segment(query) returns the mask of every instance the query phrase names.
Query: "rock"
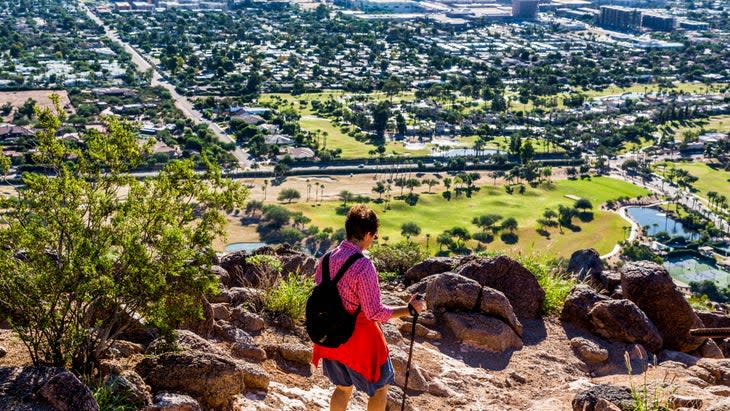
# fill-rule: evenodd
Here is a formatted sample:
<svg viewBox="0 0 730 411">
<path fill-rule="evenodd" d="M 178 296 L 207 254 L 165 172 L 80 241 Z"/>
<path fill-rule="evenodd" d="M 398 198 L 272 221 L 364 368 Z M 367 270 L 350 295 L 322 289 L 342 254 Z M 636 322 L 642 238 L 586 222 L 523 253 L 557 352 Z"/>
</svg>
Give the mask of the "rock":
<svg viewBox="0 0 730 411">
<path fill-rule="evenodd" d="M 693 352 L 698 356 L 704 358 L 711 358 L 720 359 L 725 358 L 722 351 L 718 346 L 713 340 L 708 338 L 698 349 Z"/>
<path fill-rule="evenodd" d="M 255 333 L 260 331 L 265 328 L 265 322 L 263 318 L 257 314 L 248 311 L 240 306 L 233 309 L 230 321 L 237 327 L 249 332 Z"/>
<path fill-rule="evenodd" d="M 265 296 L 265 290 L 246 287 L 236 287 L 221 291 L 221 293 L 215 296 L 210 296 L 210 301 L 218 303 L 224 302 L 229 304 L 232 307 L 237 307 L 243 304 L 252 309 L 259 310 L 264 306 Z"/>
<path fill-rule="evenodd" d="M 594 411 L 623 411 L 618 406 L 607 400 L 603 398 L 600 398 L 596 403 L 594 409 Z"/>
<path fill-rule="evenodd" d="M 688 354 L 676 351 L 668 350 L 664 350 L 659 353 L 658 358 L 660 362 L 671 361 L 679 362 L 688 366 L 695 365 L 700 358 Z"/>
<path fill-rule="evenodd" d="M 462 342 L 475 348 L 483 349 L 494 352 L 503 352 L 509 350 L 516 350 L 521 349 L 523 345 L 522 341 L 511 327 L 498 319 L 475 313 L 452 313 L 448 312 L 444 314 L 445 323 L 456 337 Z"/>
<path fill-rule="evenodd" d="M 252 343 L 253 341 L 252 337 L 244 331 L 236 327 L 231 324 L 224 321 L 217 321 L 214 328 L 214 333 L 216 337 L 220 338 L 225 341 L 233 343 L 241 341 L 241 342 Z"/>
<path fill-rule="evenodd" d="M 134 405 L 135 407 L 140 408 L 152 404 L 151 391 L 140 375 L 133 371 L 127 370 L 118 375 L 114 374 L 107 377 L 105 384 L 110 390 L 111 394 L 125 403 Z"/>
<path fill-rule="evenodd" d="M 383 290 L 385 291 L 381 291 L 381 303 L 387 306 L 402 306 L 407 304 L 410 298 L 410 295 L 408 295 L 408 299 L 404 300 L 393 293 L 388 291 Z"/>
<path fill-rule="evenodd" d="M 285 359 L 303 365 L 307 365 L 312 363 L 312 348 L 302 344 L 298 344 L 289 343 L 285 344 L 280 344 L 277 346 L 277 350 L 281 355 Z"/>
<path fill-rule="evenodd" d="M 730 411 L 730 398 L 725 398 L 715 403 L 710 405 L 705 411 Z"/>
<path fill-rule="evenodd" d="M 535 276 L 518 262 L 506 256 L 500 256 L 492 258 L 479 257 L 459 266 L 454 272 L 475 280 L 481 285 L 495 289 L 501 292 L 508 298 L 516 315 L 520 317 L 537 318 L 540 314 L 545 295 L 544 291 L 539 285 Z"/>
<path fill-rule="evenodd" d="M 412 284 L 418 282 L 427 277 L 433 275 L 449 271 L 455 267 L 457 261 L 449 257 L 431 257 L 411 267 L 405 274 L 405 280 L 406 284 Z"/>
<path fill-rule="evenodd" d="M 606 301 L 611 300 L 607 297 L 599 294 L 588 286 L 583 284 L 578 284 L 572 288 L 564 303 L 560 318 L 563 321 L 582 328 L 586 330 L 591 330 L 593 326 L 589 315 L 588 314 L 591 308 L 597 303 L 601 301 Z"/>
<path fill-rule="evenodd" d="M 581 337 L 575 337 L 570 340 L 571 347 L 577 356 L 583 361 L 588 363 L 595 362 L 603 362 L 609 359 L 609 354 L 608 350 L 589 340 Z"/>
<path fill-rule="evenodd" d="M 143 408 L 142 411 L 203 411 L 197 401 L 191 397 L 187 395 L 165 392 L 161 392 L 155 396 L 153 405 Z"/>
<path fill-rule="evenodd" d="M 0 346 L 0 358 L 4 357 L 5 355 L 6 357 L 7 351 L 4 347 Z"/>
<path fill-rule="evenodd" d="M 192 331 L 200 336 L 204 338 L 208 338 L 212 335 L 215 320 L 214 317 L 214 313 L 211 304 L 204 297 L 201 302 L 203 309 L 203 318 L 197 319 L 190 322 L 180 328 Z"/>
<path fill-rule="evenodd" d="M 405 376 L 407 361 L 407 353 L 405 350 L 397 349 L 391 351 L 391 359 L 395 373 L 395 382 L 398 387 L 403 388 L 405 381 Z M 412 391 L 426 392 L 429 388 L 429 384 L 423 370 L 412 360 L 408 384 L 408 391 L 414 390 Z"/>
<path fill-rule="evenodd" d="M 571 273 L 577 278 L 582 281 L 588 278 L 597 278 L 603 272 L 603 265 L 599 254 L 594 248 L 589 249 L 577 250 L 571 255 L 568 266 L 567 271 Z"/>
<path fill-rule="evenodd" d="M 267 389 L 269 381 L 269 375 L 257 365 L 239 362 L 231 358 L 213 354 L 187 351 L 178 353 L 168 353 L 155 357 L 146 358 L 136 365 L 135 369 L 150 386 L 156 391 L 172 391 L 181 392 L 194 396 L 205 408 L 225 408 L 234 396 L 244 392 L 245 388 L 258 388 Z"/>
<path fill-rule="evenodd" d="M 297 273 L 302 276 L 309 277 L 314 276 L 317 262 L 313 257 L 292 249 L 284 249 L 289 245 L 285 245 L 276 250 L 282 265 L 282 272 L 285 276 L 290 273 Z"/>
<path fill-rule="evenodd" d="M 436 339 L 440 338 L 440 334 L 437 332 L 429 329 L 421 324 L 416 323 L 415 335 L 418 337 L 430 339 Z M 402 322 L 399 327 L 399 331 L 404 334 L 409 338 L 411 333 L 412 327 L 412 322 Z"/>
<path fill-rule="evenodd" d="M 41 387 L 37 394 L 60 411 L 99 411 L 99 406 L 90 389 L 85 385 L 72 373 L 68 371 L 62 371 L 54 376 Z"/>
<path fill-rule="evenodd" d="M 141 354 L 145 352 L 145 349 L 143 345 L 135 343 L 128 341 L 121 340 L 117 340 L 112 343 L 103 357 L 106 358 L 126 358 L 137 354 Z"/>
<path fill-rule="evenodd" d="M 476 281 L 454 273 L 444 273 L 435 275 L 426 288 L 425 298 L 428 306 L 434 309 L 441 309 L 464 311 L 473 311 L 478 309 L 482 313 L 498 317 L 506 322 L 518 335 L 522 335 L 523 327 L 517 318 L 509 301 L 504 294 L 488 287 L 482 287 Z"/>
<path fill-rule="evenodd" d="M 230 276 L 228 272 L 222 267 L 218 265 L 212 265 L 211 268 L 211 272 L 216 275 L 219 279 L 221 284 L 227 288 L 232 286 Z"/>
<path fill-rule="evenodd" d="M 600 384 L 578 393 L 572 401 L 572 407 L 573 411 L 595 411 L 598 400 L 603 399 L 617 406 L 621 409 L 633 409 L 634 401 L 629 388 L 625 387 L 615 386 L 607 384 Z"/>
<path fill-rule="evenodd" d="M 680 408 L 680 407 L 689 408 L 700 409 L 703 405 L 703 399 L 673 394 L 668 397 L 667 402 L 668 406 L 673 409 Z"/>
<path fill-rule="evenodd" d="M 621 286 L 625 296 L 639 307 L 655 325 L 663 339 L 664 348 L 684 352 L 689 352 L 698 348 L 704 343 L 704 339 L 690 336 L 689 329 L 703 327 L 702 323 L 682 294 L 675 286 L 672 279 L 666 269 L 658 264 L 646 261 L 627 263 L 622 269 L 622 275 Z"/>
<path fill-rule="evenodd" d="M 239 358 L 249 359 L 259 361 L 263 361 L 267 359 L 267 354 L 265 350 L 258 346 L 252 343 L 242 342 L 237 342 L 231 345 L 231 352 L 234 357 Z"/>
<path fill-rule="evenodd" d="M 611 271 L 604 271 L 598 275 L 597 279 L 603 289 L 607 291 L 609 295 L 613 298 L 618 298 L 612 296 L 615 294 L 617 295 L 621 293 L 620 285 L 621 281 L 621 275 L 619 272 Z"/>
<path fill-rule="evenodd" d="M 662 347 L 662 338 L 654 325 L 642 311 L 632 302 L 628 300 L 610 300 L 597 302 L 589 311 L 589 315 L 594 332 L 610 341 L 616 341 L 630 343 L 641 343 L 651 352 L 657 352 Z"/>
<path fill-rule="evenodd" d="M 151 355 L 158 355 L 167 352 L 174 351 L 177 349 L 185 351 L 194 351 L 206 353 L 210 353 L 220 355 L 226 355 L 223 351 L 213 345 L 211 342 L 188 330 L 176 330 L 176 338 L 175 343 L 176 347 L 169 346 L 168 342 L 161 338 L 152 342 L 147 349 L 146 354 Z"/>
<path fill-rule="evenodd" d="M 57 409 L 42 399 L 35 396 L 35 393 L 48 381 L 54 376 L 64 371 L 63 369 L 53 367 L 35 366 L 27 367 L 0 367 L 0 410 L 17 411 L 15 410 L 30 411 L 54 411 Z"/>
<path fill-rule="evenodd" d="M 390 385 L 388 390 L 388 394 L 387 405 L 386 410 L 391 411 L 401 410 L 401 406 L 403 395 L 403 390 L 396 385 Z M 407 399 L 406 401 L 404 411 L 416 411 Z M 409 387 L 410 385 L 410 379 L 409 381 Z"/>
<path fill-rule="evenodd" d="M 402 335 L 399 331 L 396 325 L 389 322 L 381 325 L 381 328 L 383 332 L 386 342 L 393 345 L 400 346 L 405 344 L 405 340 L 404 340 Z"/>
<path fill-rule="evenodd" d="M 417 321 L 418 323 L 423 325 L 427 327 L 432 327 L 437 325 L 438 324 L 438 320 L 433 313 L 434 312 L 429 311 L 425 311 L 420 314 Z"/>
<path fill-rule="evenodd" d="M 719 328 L 730 327 L 730 316 L 724 315 L 719 313 L 715 313 L 703 311 L 696 311 L 697 315 L 703 323 L 705 328 Z"/>
<path fill-rule="evenodd" d="M 211 307 L 213 311 L 213 316 L 215 320 L 222 320 L 229 321 L 231 318 L 231 311 L 229 303 L 211 303 Z"/>
<path fill-rule="evenodd" d="M 697 365 L 691 368 L 695 371 L 695 375 L 713 385 L 730 385 L 730 360 L 726 359 L 707 359 L 703 358 L 698 360 Z M 695 369 L 696 366 L 699 370 Z"/>
<path fill-rule="evenodd" d="M 707 392 L 717 396 L 728 397 L 730 397 L 730 387 L 726 386 L 709 386 L 705 388 Z"/>
<path fill-rule="evenodd" d="M 709 406 L 706 410 L 707 411 L 730 411 L 730 398 L 725 398 Z"/>
</svg>

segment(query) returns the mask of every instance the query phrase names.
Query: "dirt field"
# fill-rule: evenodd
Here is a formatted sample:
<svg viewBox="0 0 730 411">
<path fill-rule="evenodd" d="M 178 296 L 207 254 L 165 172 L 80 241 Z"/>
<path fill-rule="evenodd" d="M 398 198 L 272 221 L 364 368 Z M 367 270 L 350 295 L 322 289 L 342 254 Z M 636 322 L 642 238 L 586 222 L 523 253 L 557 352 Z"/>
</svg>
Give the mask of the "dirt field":
<svg viewBox="0 0 730 411">
<path fill-rule="evenodd" d="M 67 91 L 63 90 L 33 90 L 29 91 L 5 92 L 0 92 L 0 106 L 10 102 L 13 106 L 18 107 L 22 105 L 28 98 L 32 98 L 42 107 L 52 107 L 52 103 L 49 98 L 50 95 L 54 93 L 59 95 L 61 98 L 61 103 L 62 107 L 69 106 L 73 112 L 73 108 L 69 99 Z M 12 112 L 9 116 L 3 117 L 3 121 L 6 121 L 12 118 Z"/>
</svg>

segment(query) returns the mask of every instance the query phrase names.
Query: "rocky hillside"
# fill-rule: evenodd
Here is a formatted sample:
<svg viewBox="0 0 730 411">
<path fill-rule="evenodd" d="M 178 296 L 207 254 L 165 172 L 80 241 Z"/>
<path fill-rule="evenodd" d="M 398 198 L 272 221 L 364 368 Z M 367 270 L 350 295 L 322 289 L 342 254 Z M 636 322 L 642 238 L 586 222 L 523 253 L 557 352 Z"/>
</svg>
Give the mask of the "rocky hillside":
<svg viewBox="0 0 730 411">
<path fill-rule="evenodd" d="M 694 338 L 687 331 L 692 328 L 730 326 L 730 318 L 720 313 L 695 312 L 660 265 L 644 262 L 626 264 L 619 272 L 605 271 L 595 251 L 583 250 L 575 254 L 569 267 L 580 281 L 570 293 L 559 316 L 543 316 L 545 293 L 532 273 L 509 257 L 431 258 L 412 267 L 402 280 L 382 285 L 385 304 L 402 305 L 411 293 L 423 292 L 430 309 L 418 318 L 409 393 L 408 410 L 588 410 L 679 409 L 730 410 L 730 359 L 730 340 Z M 332 387 L 319 370 L 310 366 L 311 347 L 301 323 L 284 314 L 274 315 L 266 307 L 267 294 L 281 273 L 299 272 L 302 276 L 312 276 L 316 260 L 286 247 L 265 248 L 252 255 L 242 252 L 222 256 L 212 269 L 221 279 L 221 292 L 207 297 L 204 318 L 178 331 L 177 349 L 172 351 L 141 318 L 108 352 L 102 367 L 108 392 L 132 409 L 157 410 L 326 410 Z M 8 329 L 0 332 L 0 410 L 94 410 L 99 408 L 89 388 L 66 370 L 44 367 L 29 367 L 22 346 Z M 409 317 L 383 325 L 397 374 L 396 385 L 391 388 L 389 409 L 399 409 L 411 326 Z M 635 408 L 637 398 L 657 399 L 661 407 Z M 349 409 L 365 409 L 366 397 L 357 392 Z M 261 261 L 279 261 L 275 271 Z"/>
</svg>

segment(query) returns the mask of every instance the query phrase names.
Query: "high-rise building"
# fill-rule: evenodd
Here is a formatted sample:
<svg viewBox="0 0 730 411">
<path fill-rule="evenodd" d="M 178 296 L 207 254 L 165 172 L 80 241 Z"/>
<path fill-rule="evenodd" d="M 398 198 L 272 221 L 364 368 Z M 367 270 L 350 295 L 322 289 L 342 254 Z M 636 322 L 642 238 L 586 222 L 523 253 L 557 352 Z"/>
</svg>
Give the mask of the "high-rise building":
<svg viewBox="0 0 730 411">
<path fill-rule="evenodd" d="M 616 6 L 601 6 L 600 10 L 599 25 L 603 27 L 622 30 L 634 30 L 640 28 L 641 24 L 641 11 L 639 10 Z"/>
<path fill-rule="evenodd" d="M 512 13 L 513 17 L 521 19 L 537 19 L 539 0 L 512 0 Z"/>
<path fill-rule="evenodd" d="M 642 14 L 642 28 L 646 28 L 658 31 L 667 31 L 669 32 L 674 30 L 676 26 L 676 21 L 675 17 L 671 16 L 649 13 L 645 13 L 647 14 Z"/>
</svg>

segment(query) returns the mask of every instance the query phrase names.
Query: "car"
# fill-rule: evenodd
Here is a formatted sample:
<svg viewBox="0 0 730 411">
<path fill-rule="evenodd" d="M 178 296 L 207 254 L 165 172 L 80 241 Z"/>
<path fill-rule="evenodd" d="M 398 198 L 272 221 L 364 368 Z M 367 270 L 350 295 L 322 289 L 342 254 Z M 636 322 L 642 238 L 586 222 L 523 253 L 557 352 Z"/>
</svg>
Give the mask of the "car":
<svg viewBox="0 0 730 411">
<path fill-rule="evenodd" d="M 360 164 L 356 167 L 360 168 L 364 168 L 365 166 L 365 164 Z"/>
</svg>

